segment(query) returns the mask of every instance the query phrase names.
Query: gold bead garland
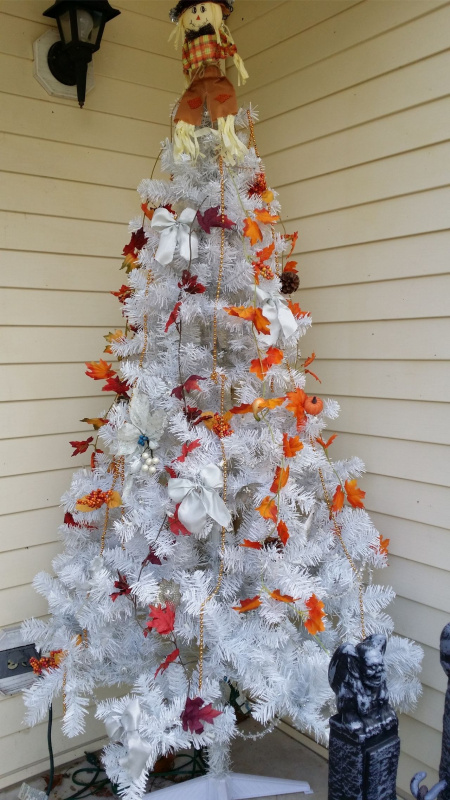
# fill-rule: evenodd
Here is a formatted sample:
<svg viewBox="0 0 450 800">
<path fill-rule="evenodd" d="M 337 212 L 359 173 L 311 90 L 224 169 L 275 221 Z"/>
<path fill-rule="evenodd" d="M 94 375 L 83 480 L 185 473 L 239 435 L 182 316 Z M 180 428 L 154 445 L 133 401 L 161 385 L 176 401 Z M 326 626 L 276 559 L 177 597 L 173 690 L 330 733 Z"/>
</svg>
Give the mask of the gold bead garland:
<svg viewBox="0 0 450 800">
<path fill-rule="evenodd" d="M 221 226 L 220 256 L 217 286 L 215 300 L 213 319 L 213 367 L 211 375 L 211 379 L 217 383 L 218 378 L 217 369 L 217 344 L 218 340 L 217 323 L 218 303 L 220 298 L 221 286 L 223 274 L 225 243 L 225 229 Z M 220 210 L 222 223 L 224 222 L 225 212 L 225 191 L 224 180 L 223 159 L 221 155 L 219 158 L 219 166 L 221 181 L 221 195 Z"/>
<path fill-rule="evenodd" d="M 202 603 L 200 607 L 200 624 L 199 647 L 199 660 L 198 664 L 199 680 L 199 691 L 201 691 L 203 682 L 204 641 L 204 615 L 206 606 L 211 599 L 218 593 L 221 587 L 224 571 L 224 557 L 226 534 L 226 528 L 222 527 L 221 531 L 220 554 L 220 563 L 217 582 L 213 590 Z M 223 499 L 226 504 L 227 498 L 227 464 L 225 448 L 223 439 L 220 440 L 223 462 Z M 220 374 L 221 382 L 220 412 L 222 416 L 224 412 L 225 385 L 226 375 Z"/>
</svg>

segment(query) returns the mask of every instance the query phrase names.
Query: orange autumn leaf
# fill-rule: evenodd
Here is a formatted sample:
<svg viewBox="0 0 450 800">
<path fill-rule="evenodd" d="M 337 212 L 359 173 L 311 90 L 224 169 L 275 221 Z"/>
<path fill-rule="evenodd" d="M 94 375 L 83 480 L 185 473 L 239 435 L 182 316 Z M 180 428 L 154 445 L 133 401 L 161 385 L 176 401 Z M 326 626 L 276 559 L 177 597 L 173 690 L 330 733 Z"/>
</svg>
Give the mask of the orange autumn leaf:
<svg viewBox="0 0 450 800">
<path fill-rule="evenodd" d="M 315 360 L 316 356 L 314 352 L 304 361 L 303 366 L 304 367 L 306 367 L 310 365 Z"/>
<path fill-rule="evenodd" d="M 236 316 L 247 321 L 251 321 L 256 329 L 259 333 L 268 334 L 270 333 L 270 322 L 263 314 L 260 308 L 240 306 L 241 307 L 224 307 L 224 311 L 232 316 Z"/>
<path fill-rule="evenodd" d="M 243 232 L 246 237 L 250 239 L 251 246 L 254 246 L 258 241 L 262 241 L 263 237 L 260 229 L 257 222 L 247 217 L 244 220 L 244 227 Z"/>
<path fill-rule="evenodd" d="M 279 221 L 279 215 L 272 215 L 265 209 L 256 209 L 254 213 L 259 222 L 263 224 L 270 224 Z"/>
<path fill-rule="evenodd" d="M 252 412 L 252 404 L 248 404 L 244 403 L 238 406 L 234 406 L 232 409 L 231 408 L 229 413 L 233 415 L 240 415 L 250 413 Z"/>
<path fill-rule="evenodd" d="M 306 601 L 306 608 L 308 609 L 309 613 L 308 617 L 304 624 L 306 628 L 311 635 L 316 635 L 317 633 L 325 630 L 325 626 L 322 618 L 325 616 L 324 605 L 314 594 Z"/>
<path fill-rule="evenodd" d="M 339 512 L 343 508 L 345 497 L 345 495 L 341 485 L 338 485 L 335 491 L 330 509 L 330 512 L 335 513 Z"/>
<path fill-rule="evenodd" d="M 388 547 L 389 549 L 390 539 L 388 538 L 384 538 L 380 533 L 379 538 L 379 550 L 380 554 L 387 556 L 389 552 Z"/>
<path fill-rule="evenodd" d="M 309 312 L 303 311 L 301 309 L 299 304 L 289 299 L 287 302 L 287 304 L 293 315 L 298 319 L 302 317 L 309 316 Z"/>
<path fill-rule="evenodd" d="M 275 589 L 275 590 L 269 593 L 272 598 L 277 601 L 287 603 L 291 603 L 295 602 L 294 598 L 293 597 L 289 595 L 282 595 L 279 589 Z"/>
<path fill-rule="evenodd" d="M 315 441 L 321 445 L 325 450 L 330 446 L 337 437 L 337 434 L 333 434 L 326 442 L 320 437 L 316 437 Z"/>
<path fill-rule="evenodd" d="M 274 480 L 270 489 L 270 491 L 276 494 L 284 488 L 287 482 L 289 475 L 290 468 L 288 467 L 284 468 L 277 466 Z"/>
<path fill-rule="evenodd" d="M 289 401 L 286 406 L 287 410 L 292 412 L 296 418 L 297 422 L 297 430 L 300 430 L 305 420 L 305 413 L 304 404 L 307 398 L 306 393 L 300 388 L 296 388 L 293 392 L 288 392 L 286 396 Z"/>
<path fill-rule="evenodd" d="M 100 358 L 99 362 L 84 362 L 88 368 L 85 374 L 89 377 L 95 380 L 101 380 L 108 379 L 117 374 L 112 368 L 112 364 L 110 364 L 101 359 Z"/>
<path fill-rule="evenodd" d="M 358 488 L 356 479 L 351 480 L 345 480 L 345 490 L 347 494 L 347 499 L 350 504 L 355 508 L 365 508 L 362 500 L 365 496 L 366 492 Z"/>
<path fill-rule="evenodd" d="M 316 380 L 320 383 L 322 383 L 321 379 L 313 372 L 308 369 L 305 369 L 305 374 L 310 374 Z"/>
<path fill-rule="evenodd" d="M 260 505 L 256 510 L 260 513 L 262 517 L 266 519 L 271 519 L 275 524 L 277 520 L 278 510 L 274 498 L 267 496 L 263 500 Z"/>
<path fill-rule="evenodd" d="M 292 272 L 297 274 L 297 262 L 293 260 L 291 260 L 286 263 L 284 267 L 283 272 Z"/>
<path fill-rule="evenodd" d="M 281 405 L 282 405 L 285 400 L 285 396 L 280 398 L 271 398 L 263 401 L 259 406 L 260 409 L 266 408 L 270 410 L 272 410 L 277 407 Z"/>
<path fill-rule="evenodd" d="M 272 255 L 274 251 L 275 245 L 273 242 L 272 244 L 266 247 L 261 250 L 256 252 L 256 255 L 259 261 L 263 262 L 267 260 Z"/>
<path fill-rule="evenodd" d="M 283 435 L 283 450 L 284 456 L 288 458 L 293 457 L 301 450 L 303 449 L 303 444 L 300 440 L 298 436 L 293 437 L 289 438 L 286 432 Z"/>
<path fill-rule="evenodd" d="M 277 532 L 280 539 L 283 545 L 286 546 L 287 542 L 289 538 L 289 535 L 287 527 L 284 521 L 280 520 L 278 523 L 277 528 Z"/>
<path fill-rule="evenodd" d="M 261 604 L 260 596 L 258 595 L 253 598 L 244 599 L 239 601 L 241 606 L 231 607 L 239 613 L 244 613 L 254 609 L 258 608 Z"/>
<path fill-rule="evenodd" d="M 108 423 L 108 419 L 106 418 L 84 418 L 79 421 L 92 425 L 93 425 L 94 429 L 97 430 L 104 425 Z"/>
<path fill-rule="evenodd" d="M 242 542 L 239 546 L 257 550 L 261 550 L 263 545 L 259 542 L 246 539 L 244 539 L 243 544 Z"/>
<path fill-rule="evenodd" d="M 149 208 L 147 203 L 145 202 L 141 204 L 141 208 L 145 216 L 150 220 L 151 220 L 154 214 L 155 209 L 153 208 Z"/>
<path fill-rule="evenodd" d="M 294 232 L 293 234 L 285 234 L 283 238 L 287 241 L 291 241 L 291 248 L 288 254 L 287 253 L 288 258 L 292 253 L 293 251 L 298 238 L 298 232 Z"/>
<path fill-rule="evenodd" d="M 284 355 L 283 351 L 274 347 L 269 347 L 266 354 L 266 357 L 262 359 L 255 359 L 251 361 L 250 372 L 256 374 L 259 379 L 263 380 L 267 372 L 271 366 L 276 365 L 282 362 Z"/>
</svg>

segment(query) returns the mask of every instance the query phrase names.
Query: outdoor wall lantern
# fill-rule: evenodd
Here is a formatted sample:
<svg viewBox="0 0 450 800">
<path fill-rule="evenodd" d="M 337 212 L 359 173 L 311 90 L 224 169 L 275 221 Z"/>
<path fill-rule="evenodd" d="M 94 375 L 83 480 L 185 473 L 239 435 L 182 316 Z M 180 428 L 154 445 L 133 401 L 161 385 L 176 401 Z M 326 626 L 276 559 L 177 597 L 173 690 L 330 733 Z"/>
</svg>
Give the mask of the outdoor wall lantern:
<svg viewBox="0 0 450 800">
<path fill-rule="evenodd" d="M 49 87 L 41 79 L 40 72 L 49 70 L 54 79 L 61 84 L 72 87 L 76 85 L 77 98 L 80 108 L 84 106 L 86 91 L 86 82 L 88 66 L 92 59 L 92 54 L 99 50 L 104 28 L 107 22 L 122 13 L 110 6 L 108 0 L 56 0 L 53 5 L 43 12 L 44 16 L 56 19 L 60 38 L 51 44 L 46 54 L 46 63 L 43 70 L 37 66 L 35 70 L 36 76 L 49 92 Z M 56 31 L 52 31 L 54 40 L 56 36 Z M 51 94 L 58 94 L 55 90 Z"/>
</svg>

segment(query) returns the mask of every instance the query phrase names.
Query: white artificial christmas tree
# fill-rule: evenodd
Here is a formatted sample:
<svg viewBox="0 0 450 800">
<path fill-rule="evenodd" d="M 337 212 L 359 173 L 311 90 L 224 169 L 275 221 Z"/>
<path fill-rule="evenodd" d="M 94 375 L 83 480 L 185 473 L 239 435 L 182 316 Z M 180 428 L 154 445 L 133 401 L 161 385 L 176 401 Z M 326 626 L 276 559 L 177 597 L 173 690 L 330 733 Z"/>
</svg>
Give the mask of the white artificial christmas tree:
<svg viewBox="0 0 450 800">
<path fill-rule="evenodd" d="M 390 588 L 372 583 L 372 571 L 387 564 L 385 542 L 371 524 L 357 481 L 364 468 L 359 458 L 332 462 L 323 431 L 338 414 L 337 402 L 306 394 L 305 381 L 312 359 L 300 355 L 300 340 L 312 320 L 288 295 L 296 285 L 296 263 L 289 259 L 297 238 L 277 230 L 280 208 L 275 194 L 268 187 L 254 141 L 252 110 L 238 113 L 236 123 L 242 152 L 239 163 L 210 127 L 199 138 L 201 154 L 196 160 L 165 143 L 161 161 L 171 180 L 144 180 L 139 187 L 144 215 L 130 224 L 131 242 L 124 250 L 130 283 L 116 293 L 123 305 L 127 329 L 108 335 L 108 352 L 120 357 L 121 378 L 105 360 L 88 364 L 88 374 L 118 393 L 105 418 L 90 420 L 100 435 L 90 469 L 78 470 L 64 499 L 63 551 L 53 562 L 55 577 L 39 573 L 34 587 L 48 599 L 50 619 L 25 622 L 25 635 L 43 652 L 58 651 L 36 668 L 42 674 L 25 694 L 31 724 L 43 719 L 54 696 L 64 693 L 64 732 L 71 737 L 83 731 L 89 701 L 98 686 L 118 687 L 118 699 L 98 703 L 97 716 L 105 721 L 111 741 L 104 752 L 107 773 L 129 800 L 143 796 L 147 773 L 159 756 L 191 747 L 207 747 L 210 775 L 226 780 L 230 741 L 237 732 L 234 709 L 226 702 L 230 683 L 248 698 L 252 716 L 268 729 L 279 717 L 290 717 L 295 725 L 325 742 L 334 697 L 326 677 L 331 654 L 342 641 L 356 641 L 378 631 L 390 636 L 386 657 L 390 698 L 397 707 L 408 707 L 418 694 L 419 647 L 392 635 L 392 621 L 384 610 L 394 596 Z M 72 444 L 82 453 L 93 440 Z M 229 797 L 256 796 L 229 789 Z"/>
</svg>

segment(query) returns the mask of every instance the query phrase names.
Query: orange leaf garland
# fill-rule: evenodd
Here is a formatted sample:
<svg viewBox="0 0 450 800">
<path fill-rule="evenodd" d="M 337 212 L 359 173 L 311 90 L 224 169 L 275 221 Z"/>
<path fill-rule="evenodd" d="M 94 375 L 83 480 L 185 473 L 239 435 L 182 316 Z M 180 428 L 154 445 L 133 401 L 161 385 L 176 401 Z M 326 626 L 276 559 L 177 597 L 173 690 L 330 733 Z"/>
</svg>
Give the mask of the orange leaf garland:
<svg viewBox="0 0 450 800">
<path fill-rule="evenodd" d="M 141 204 L 141 208 L 145 216 L 150 220 L 153 218 L 154 213 L 155 209 L 153 208 L 149 208 L 147 202 L 145 202 Z"/>
<path fill-rule="evenodd" d="M 112 368 L 112 364 L 107 363 L 102 359 L 100 359 L 99 362 L 85 362 L 88 369 L 85 374 L 89 377 L 95 380 L 99 380 L 108 379 L 117 374 Z"/>
<path fill-rule="evenodd" d="M 270 334 L 270 322 L 263 314 L 261 308 L 249 307 L 240 306 L 242 307 L 225 307 L 223 310 L 230 315 L 239 317 L 247 321 L 251 321 L 258 332 L 264 334 Z"/>
<path fill-rule="evenodd" d="M 292 272 L 297 274 L 298 270 L 297 271 L 297 266 L 298 262 L 291 260 L 286 263 L 284 267 L 283 272 Z"/>
<path fill-rule="evenodd" d="M 324 603 L 322 602 L 313 594 L 306 602 L 306 607 L 310 613 L 304 624 L 306 628 L 311 635 L 316 635 L 317 633 L 325 630 L 325 626 L 322 618 L 325 616 L 324 607 Z"/>
<path fill-rule="evenodd" d="M 287 542 L 289 538 L 289 535 L 287 527 L 284 521 L 280 520 L 278 523 L 277 528 L 277 532 L 280 539 L 283 545 L 286 546 Z"/>
<path fill-rule="evenodd" d="M 258 241 L 262 241 L 263 237 L 260 229 L 257 222 L 247 217 L 244 220 L 244 225 L 243 232 L 246 237 L 250 239 L 251 245 L 254 246 Z"/>
<path fill-rule="evenodd" d="M 362 501 L 366 494 L 364 491 L 358 488 L 356 479 L 351 480 L 345 480 L 345 490 L 347 495 L 347 499 L 350 504 L 355 508 L 364 508 L 364 505 Z"/>
<path fill-rule="evenodd" d="M 245 547 L 250 549 L 261 550 L 263 545 L 259 542 L 246 539 L 244 539 L 243 543 L 242 543 L 238 546 Z"/>
<path fill-rule="evenodd" d="M 294 232 L 293 234 L 286 234 L 282 237 L 287 241 L 291 241 L 291 248 L 288 254 L 287 253 L 288 258 L 292 253 L 295 247 L 295 245 L 298 239 L 298 232 Z"/>
<path fill-rule="evenodd" d="M 288 467 L 284 468 L 277 466 L 274 480 L 270 489 L 270 491 L 276 494 L 286 485 L 289 475 L 290 468 Z"/>
<path fill-rule="evenodd" d="M 326 450 L 333 442 L 337 437 L 337 434 L 333 434 L 326 442 L 320 437 L 316 437 L 316 442 L 317 442 Z"/>
<path fill-rule="evenodd" d="M 389 549 L 390 539 L 388 538 L 384 538 L 380 533 L 379 538 L 379 550 L 380 554 L 387 556 L 389 552 L 388 547 Z"/>
<path fill-rule="evenodd" d="M 272 215 L 265 209 L 256 209 L 254 213 L 259 222 L 263 224 L 272 224 L 280 220 L 278 215 Z"/>
<path fill-rule="evenodd" d="M 260 360 L 259 358 L 251 361 L 250 372 L 256 374 L 259 379 L 263 380 L 267 372 L 271 366 L 279 364 L 283 361 L 284 355 L 283 351 L 274 347 L 269 347 L 266 354 L 266 357 Z"/>
<path fill-rule="evenodd" d="M 289 401 L 286 406 L 287 410 L 292 412 L 296 418 L 297 422 L 297 430 L 300 430 L 304 424 L 305 420 L 305 413 L 304 404 L 307 398 L 307 396 L 301 388 L 296 388 L 293 392 L 288 392 L 286 396 Z"/>
<path fill-rule="evenodd" d="M 274 499 L 267 495 L 263 500 L 260 505 L 256 510 L 260 513 L 262 517 L 266 519 L 271 519 L 276 524 L 278 514 L 278 510 Z"/>
<path fill-rule="evenodd" d="M 288 595 L 282 595 L 279 589 L 275 589 L 275 590 L 269 593 L 272 598 L 277 601 L 287 603 L 291 603 L 295 602 L 295 600 L 292 596 Z"/>
<path fill-rule="evenodd" d="M 266 261 L 272 255 L 274 251 L 275 245 L 273 242 L 272 244 L 266 247 L 261 250 L 256 252 L 256 255 L 259 261 L 262 262 Z"/>
<path fill-rule="evenodd" d="M 97 430 L 104 425 L 108 423 L 108 419 L 106 418 L 84 418 L 79 421 L 89 424 L 93 426 L 95 430 Z"/>
<path fill-rule="evenodd" d="M 330 509 L 330 512 L 335 513 L 339 512 L 343 507 L 345 499 L 345 495 L 341 485 L 338 485 L 335 491 Z"/>
<path fill-rule="evenodd" d="M 229 413 L 233 415 L 241 415 L 249 413 L 253 412 L 252 411 L 252 404 L 248 404 L 244 403 L 242 405 L 236 406 L 231 409 Z"/>
<path fill-rule="evenodd" d="M 287 433 L 283 433 L 283 452 L 284 456 L 288 458 L 293 457 L 300 451 L 303 449 L 303 444 L 300 440 L 298 436 L 293 437 L 289 438 Z"/>
<path fill-rule="evenodd" d="M 304 367 L 306 367 L 310 365 L 315 360 L 316 356 L 314 352 L 304 361 L 303 366 Z"/>
<path fill-rule="evenodd" d="M 301 310 L 300 305 L 296 302 L 291 301 L 293 300 L 288 299 L 287 304 L 293 315 L 298 319 L 302 317 L 309 316 L 311 312 L 303 311 Z"/>
<path fill-rule="evenodd" d="M 239 613 L 244 613 L 257 608 L 261 605 L 260 595 L 256 595 L 254 598 L 250 598 L 239 601 L 241 606 L 231 607 Z"/>
</svg>

